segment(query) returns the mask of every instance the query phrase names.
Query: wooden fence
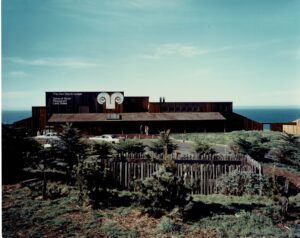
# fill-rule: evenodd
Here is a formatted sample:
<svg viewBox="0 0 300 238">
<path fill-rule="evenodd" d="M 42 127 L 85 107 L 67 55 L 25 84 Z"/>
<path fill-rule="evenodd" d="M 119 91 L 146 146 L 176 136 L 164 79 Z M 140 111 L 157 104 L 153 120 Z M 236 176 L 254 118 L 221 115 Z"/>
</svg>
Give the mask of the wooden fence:
<svg viewBox="0 0 300 238">
<path fill-rule="evenodd" d="M 217 184 L 224 175 L 227 175 L 231 172 L 236 170 L 241 171 L 251 171 L 260 174 L 262 173 L 261 165 L 250 157 L 248 156 L 235 156 L 229 155 L 221 157 L 212 155 L 208 156 L 203 156 L 196 158 L 187 157 L 183 159 L 175 159 L 174 161 L 177 167 L 177 176 L 183 179 L 185 184 L 186 185 L 191 188 L 193 194 L 207 194 L 218 193 L 218 188 Z M 156 171 L 160 169 L 162 165 L 160 162 L 151 161 L 143 155 L 139 154 L 137 155 L 126 155 L 126 159 L 118 157 L 111 159 L 102 160 L 105 165 L 111 172 L 113 177 L 119 185 L 121 187 L 130 190 L 135 190 L 135 181 L 149 177 Z"/>
</svg>

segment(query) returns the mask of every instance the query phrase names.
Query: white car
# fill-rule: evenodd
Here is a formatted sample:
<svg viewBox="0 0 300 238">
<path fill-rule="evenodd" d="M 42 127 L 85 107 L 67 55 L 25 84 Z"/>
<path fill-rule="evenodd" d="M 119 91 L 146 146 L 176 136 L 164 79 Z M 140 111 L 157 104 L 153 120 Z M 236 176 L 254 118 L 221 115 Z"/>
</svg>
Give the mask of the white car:
<svg viewBox="0 0 300 238">
<path fill-rule="evenodd" d="M 48 132 L 50 133 L 47 133 L 43 135 L 39 135 L 34 138 L 36 139 L 49 139 L 60 140 L 60 139 L 57 134 L 58 133 L 52 132 Z"/>
<path fill-rule="evenodd" d="M 113 144 L 115 143 L 119 143 L 120 141 L 120 139 L 113 135 L 111 135 L 105 134 L 105 135 L 90 137 L 89 136 L 89 140 L 99 141 L 103 141 L 113 143 Z"/>
</svg>

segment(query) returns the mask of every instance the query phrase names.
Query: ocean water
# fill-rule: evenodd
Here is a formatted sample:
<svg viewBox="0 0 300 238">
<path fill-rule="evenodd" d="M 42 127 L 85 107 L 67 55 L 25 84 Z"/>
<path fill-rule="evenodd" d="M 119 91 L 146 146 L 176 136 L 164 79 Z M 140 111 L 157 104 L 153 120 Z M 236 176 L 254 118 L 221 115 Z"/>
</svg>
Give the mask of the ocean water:
<svg viewBox="0 0 300 238">
<path fill-rule="evenodd" d="M 31 111 L 23 110 L 17 111 L 10 111 L 6 110 L 8 111 L 2 111 L 2 123 L 5 124 L 11 124 L 15 122 L 26 118 L 31 117 L 32 114 Z"/>
<path fill-rule="evenodd" d="M 254 108 L 234 108 L 234 112 L 235 112 L 256 121 L 261 122 L 267 123 L 268 122 L 290 122 L 296 119 L 300 119 L 300 108 L 256 108 L 252 107 Z M 2 111 L 2 123 L 6 124 L 10 124 L 23 119 L 27 118 L 31 116 L 31 111 Z"/>
<path fill-rule="evenodd" d="M 237 108 L 233 110 L 238 114 L 242 115 L 251 119 L 257 121 L 261 123 L 267 123 L 286 122 L 290 122 L 300 118 L 300 108 Z"/>
</svg>

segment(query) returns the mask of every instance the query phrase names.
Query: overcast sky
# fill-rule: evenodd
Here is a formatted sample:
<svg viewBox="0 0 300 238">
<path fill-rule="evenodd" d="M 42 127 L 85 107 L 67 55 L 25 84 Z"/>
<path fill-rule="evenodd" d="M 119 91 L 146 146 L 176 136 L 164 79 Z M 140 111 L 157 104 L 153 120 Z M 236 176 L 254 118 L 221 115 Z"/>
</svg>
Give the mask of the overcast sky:
<svg viewBox="0 0 300 238">
<path fill-rule="evenodd" d="M 45 91 L 124 91 L 125 96 L 150 96 L 150 101 L 157 101 L 161 95 L 168 101 L 233 101 L 235 106 L 254 105 L 300 105 L 300 0 L 294 0 L 128 0 L 2 0 L 2 109 L 24 109 L 30 110 L 31 106 L 45 105 Z"/>
</svg>

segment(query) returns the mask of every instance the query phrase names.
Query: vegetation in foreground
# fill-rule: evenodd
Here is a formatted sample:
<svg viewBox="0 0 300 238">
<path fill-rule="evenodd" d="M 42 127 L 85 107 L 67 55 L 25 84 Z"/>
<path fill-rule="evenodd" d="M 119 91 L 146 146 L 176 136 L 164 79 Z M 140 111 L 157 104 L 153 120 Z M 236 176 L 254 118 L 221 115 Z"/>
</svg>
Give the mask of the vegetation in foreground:
<svg viewBox="0 0 300 238">
<path fill-rule="evenodd" d="M 207 154 L 215 153 L 210 146 L 217 144 L 226 145 L 229 153 L 236 153 L 247 154 L 256 160 L 263 163 L 271 163 L 277 166 L 285 168 L 300 176 L 300 136 L 285 133 L 269 131 L 234 131 L 227 133 L 198 133 L 176 134 L 172 135 L 173 138 L 185 141 L 193 141 L 195 144 L 195 152 L 202 154 L 209 153 Z"/>
<path fill-rule="evenodd" d="M 222 195 L 197 196 L 189 194 L 189 189 L 180 178 L 175 177 L 175 167 L 170 155 L 175 147 L 170 138 L 170 131 L 161 132 L 160 140 L 151 147 L 158 158 L 163 164 L 163 168 L 155 173 L 150 178 L 139 181 L 136 192 L 121 191 L 112 178 L 109 171 L 100 160 L 104 158 L 110 158 L 115 153 L 136 151 L 141 154 L 145 149 L 144 145 L 136 141 L 127 141 L 114 148 L 107 144 L 86 144 L 81 141 L 77 130 L 66 124 L 63 128 L 60 142 L 48 147 L 43 147 L 37 143 L 23 136 L 14 137 L 13 133 L 7 134 L 4 143 L 5 159 L 12 158 L 15 163 L 21 163 L 14 172 L 20 171 L 26 166 L 32 177 L 28 180 L 16 185 L 3 185 L 3 237 L 72 237 L 76 236 L 93 237 L 240 237 L 296 237 L 300 236 L 299 218 L 300 212 L 300 198 L 287 193 L 280 182 L 274 177 L 263 177 L 247 172 L 234 172 L 226 176 L 220 184 Z M 267 145 L 271 140 L 262 136 L 252 139 L 246 136 L 237 138 L 234 148 L 245 154 L 264 155 L 269 152 Z M 280 154 L 290 157 L 278 161 L 297 170 L 298 139 L 290 136 L 282 135 L 286 137 L 279 139 L 290 146 L 278 146 Z M 196 144 L 195 152 L 200 153 L 215 153 L 205 144 L 201 142 Z M 11 150 L 11 141 L 22 144 L 22 151 Z M 7 171 L 13 171 L 14 163 L 5 164 Z M 13 178 L 15 183 L 20 178 Z"/>
<path fill-rule="evenodd" d="M 300 228 L 299 221 L 300 207 L 300 197 L 290 197 L 290 214 L 285 217 L 280 215 L 280 206 L 270 198 L 258 196 L 226 196 L 222 195 L 194 196 L 189 204 L 185 208 L 183 217 L 176 207 L 160 217 L 155 218 L 144 211 L 142 207 L 135 204 L 125 203 L 121 206 L 112 206 L 108 208 L 96 209 L 89 207 L 78 206 L 77 200 L 78 194 L 72 187 L 67 187 L 71 192 L 65 197 L 43 200 L 40 196 L 34 197 L 30 189 L 19 185 L 4 185 L 3 190 L 3 237 L 124 237 L 236 237 L 240 236 L 249 237 L 300 237 Z M 127 192 L 119 192 L 118 196 L 125 200 L 135 195 Z"/>
</svg>

